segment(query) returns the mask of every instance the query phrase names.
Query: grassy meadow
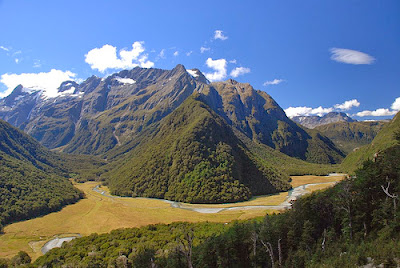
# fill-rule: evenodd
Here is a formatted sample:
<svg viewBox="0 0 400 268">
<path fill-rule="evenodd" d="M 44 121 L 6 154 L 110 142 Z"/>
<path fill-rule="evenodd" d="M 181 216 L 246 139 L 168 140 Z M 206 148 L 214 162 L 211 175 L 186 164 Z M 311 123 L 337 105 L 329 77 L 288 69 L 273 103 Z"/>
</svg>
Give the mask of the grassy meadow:
<svg viewBox="0 0 400 268">
<path fill-rule="evenodd" d="M 46 242 L 56 237 L 74 236 L 78 234 L 85 236 L 94 233 L 105 233 L 118 228 L 138 227 L 150 224 L 165 223 L 170 223 L 178 221 L 198 222 L 202 221 L 219 222 L 229 222 L 233 220 L 242 220 L 265 215 L 277 211 L 261 209 L 249 209 L 226 211 L 208 214 L 177 208 L 172 208 L 170 204 L 161 200 L 144 198 L 110 198 L 92 190 L 99 182 L 87 182 L 82 184 L 74 183 L 75 187 L 83 191 L 86 197 L 75 204 L 67 206 L 60 211 L 49 214 L 45 216 L 9 225 L 4 228 L 4 234 L 0 236 L 0 258 L 4 257 L 9 258 L 21 250 L 26 251 L 34 260 L 42 254 L 40 249 Z M 288 192 L 253 198 L 249 201 L 231 204 L 203 205 L 184 204 L 185 207 L 195 206 L 199 207 L 222 208 L 237 206 L 274 205 L 278 205 L 286 199 Z M 293 187 L 310 183 L 333 182 L 343 179 L 344 176 L 327 177 L 311 176 L 293 176 L 291 182 Z M 330 186 L 329 184 L 314 186 L 310 186 L 309 190 L 319 190 Z M 106 186 L 101 189 L 108 193 Z"/>
</svg>

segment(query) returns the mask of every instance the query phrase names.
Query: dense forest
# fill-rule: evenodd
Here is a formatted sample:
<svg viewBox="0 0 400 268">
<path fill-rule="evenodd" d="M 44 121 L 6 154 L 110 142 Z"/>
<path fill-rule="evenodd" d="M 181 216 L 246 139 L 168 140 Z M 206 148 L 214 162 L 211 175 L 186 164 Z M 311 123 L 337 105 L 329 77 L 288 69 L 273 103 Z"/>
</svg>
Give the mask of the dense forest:
<svg viewBox="0 0 400 268">
<path fill-rule="evenodd" d="M 356 175 L 345 180 L 328 190 L 313 193 L 294 202 L 291 210 L 275 215 L 268 215 L 264 218 L 245 221 L 239 221 L 227 224 L 205 223 L 176 223 L 168 225 L 153 225 L 141 228 L 115 230 L 108 234 L 99 235 L 95 234 L 75 240 L 49 252 L 35 261 L 32 266 L 52 267 L 205 267 L 351 267 L 369 264 L 378 265 L 382 264 L 386 267 L 397 267 L 400 256 L 400 228 L 398 196 L 400 189 L 400 145 L 398 144 L 383 151 L 372 160 L 365 161 L 362 168 L 356 170 Z M 400 134 L 396 133 L 396 141 L 400 142 Z"/>
<path fill-rule="evenodd" d="M 68 180 L 55 174 L 49 174 L 38 169 L 24 162 L 9 157 L 1 153 L 0 158 L 0 226 L 12 222 L 19 221 L 46 214 L 60 209 L 62 206 L 76 202 L 82 195 Z"/>
<path fill-rule="evenodd" d="M 31 137 L 0 119 L 0 228 L 9 223 L 43 215 L 59 210 L 65 205 L 73 203 L 82 198 L 82 193 L 75 188 L 67 178 L 71 175 L 81 174 L 99 167 L 103 164 L 100 160 L 85 156 L 73 157 L 55 153 L 48 150 Z"/>
</svg>

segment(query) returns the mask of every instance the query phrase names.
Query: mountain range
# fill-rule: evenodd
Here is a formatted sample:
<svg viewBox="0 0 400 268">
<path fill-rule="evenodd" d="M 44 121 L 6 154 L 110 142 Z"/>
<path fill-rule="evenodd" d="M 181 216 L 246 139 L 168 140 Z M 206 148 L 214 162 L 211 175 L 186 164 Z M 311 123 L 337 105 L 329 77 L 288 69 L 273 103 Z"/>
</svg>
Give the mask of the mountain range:
<svg viewBox="0 0 400 268">
<path fill-rule="evenodd" d="M 28 89 L 20 85 L 8 96 L 0 100 L 0 117 L 26 132 L 48 148 L 64 153 L 96 155 L 107 160 L 108 164 L 103 169 L 92 172 L 92 179 L 98 177 L 108 183 L 113 193 L 123 195 L 156 197 L 191 202 L 221 202 L 247 200 L 253 195 L 266 194 L 289 189 L 288 180 L 283 163 L 293 162 L 298 166 L 307 166 L 306 162 L 332 164 L 340 162 L 345 155 L 331 140 L 317 131 L 304 128 L 288 118 L 283 110 L 267 93 L 254 89 L 249 83 L 240 83 L 231 79 L 224 82 L 210 83 L 198 69 L 187 70 L 181 64 L 170 70 L 136 68 L 115 73 L 105 78 L 91 77 L 79 84 L 73 81 L 66 81 L 61 84 L 56 97 L 48 98 L 43 91 Z"/>
<path fill-rule="evenodd" d="M 160 120 L 173 111 L 186 99 L 196 91 L 200 94 L 202 100 L 206 103 L 231 126 L 240 131 L 253 140 L 258 141 L 291 156 L 306 160 L 319 162 L 310 156 L 314 147 L 331 156 L 329 162 L 334 163 L 340 162 L 344 155 L 325 138 L 299 126 L 289 119 L 279 105 L 265 92 L 256 90 L 249 85 L 230 80 L 223 82 L 209 83 L 202 73 L 196 69 L 187 71 L 182 65 L 177 65 L 174 69 L 168 70 L 136 68 L 119 72 L 102 79 L 92 76 L 80 84 L 70 81 L 62 82 L 57 98 L 48 98 L 40 91 L 32 91 L 20 85 L 8 96 L 0 101 L 0 117 L 28 133 L 49 148 L 77 154 L 102 154 L 119 145 L 130 141 L 149 125 Z"/>
<path fill-rule="evenodd" d="M 353 119 L 346 114 L 341 112 L 330 112 L 322 116 L 297 116 L 291 117 L 292 120 L 310 129 L 312 129 L 319 126 L 338 122 L 353 122 L 357 121 Z"/>
</svg>

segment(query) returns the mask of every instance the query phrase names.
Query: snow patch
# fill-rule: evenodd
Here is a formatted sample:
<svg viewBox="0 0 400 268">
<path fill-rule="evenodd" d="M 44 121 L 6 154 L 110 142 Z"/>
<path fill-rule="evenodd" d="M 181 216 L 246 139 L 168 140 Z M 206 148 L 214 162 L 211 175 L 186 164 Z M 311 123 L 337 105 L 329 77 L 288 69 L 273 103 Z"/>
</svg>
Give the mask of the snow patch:
<svg viewBox="0 0 400 268">
<path fill-rule="evenodd" d="M 30 94 L 39 90 L 41 89 L 35 88 L 31 88 L 23 87 L 22 90 L 22 92 Z"/>
<path fill-rule="evenodd" d="M 75 90 L 75 87 L 71 87 L 71 88 L 62 92 L 59 92 L 59 96 L 64 96 L 73 94 Z"/>
<path fill-rule="evenodd" d="M 70 95 L 71 97 L 75 97 L 82 98 L 84 94 L 84 92 L 77 92 L 79 93 Z"/>
<path fill-rule="evenodd" d="M 113 78 L 117 81 L 123 84 L 135 84 L 136 82 L 136 81 L 130 78 L 124 78 L 120 77 L 116 76 L 118 77 Z"/>
<path fill-rule="evenodd" d="M 187 71 L 191 76 L 195 78 L 199 76 L 198 72 L 195 70 L 187 70 Z"/>
</svg>

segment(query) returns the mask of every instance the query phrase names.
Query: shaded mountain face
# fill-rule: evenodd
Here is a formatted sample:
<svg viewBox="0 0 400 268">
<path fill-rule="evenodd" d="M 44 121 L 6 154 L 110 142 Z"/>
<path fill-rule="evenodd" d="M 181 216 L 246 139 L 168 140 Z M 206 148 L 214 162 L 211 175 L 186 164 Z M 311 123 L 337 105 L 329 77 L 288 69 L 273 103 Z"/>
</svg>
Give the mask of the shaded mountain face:
<svg viewBox="0 0 400 268">
<path fill-rule="evenodd" d="M 297 116 L 290 118 L 294 121 L 310 129 L 312 129 L 318 126 L 324 125 L 337 122 L 353 122 L 357 121 L 348 116 L 344 113 L 340 112 L 331 112 L 321 117 L 319 116 Z"/>
<path fill-rule="evenodd" d="M 203 101 L 207 104 L 231 126 L 242 132 L 252 140 L 263 143 L 288 155 L 313 162 L 322 163 L 338 163 L 344 155 L 325 137 L 300 127 L 288 118 L 276 102 L 265 92 L 255 90 L 248 84 L 244 84 L 231 80 L 224 82 L 210 83 L 198 69 L 187 70 L 181 65 L 177 65 L 173 70 L 135 68 L 131 70 L 125 70 L 103 79 L 94 76 L 79 84 L 67 80 L 60 86 L 57 98 L 45 98 L 39 91 L 25 95 L 20 95 L 21 89 L 17 89 L 8 97 L 22 101 L 14 102 L 6 99 L 0 100 L 0 117 L 8 120 L 34 137 L 49 148 L 57 148 L 67 153 L 101 155 L 115 148 L 132 141 L 144 130 L 151 125 L 158 122 L 173 111 L 195 92 L 199 93 Z M 30 106 L 26 105 L 25 98 L 33 99 Z"/>
<path fill-rule="evenodd" d="M 113 193 L 121 195 L 154 197 L 187 202 L 204 203 L 216 203 L 233 202 L 247 200 L 253 195 L 267 194 L 289 189 L 288 178 L 275 170 L 264 166 L 258 162 L 245 146 L 235 135 L 229 125 L 206 104 L 200 101 L 200 95 L 196 94 L 189 97 L 174 111 L 162 120 L 152 131 L 143 132 L 143 141 L 129 153 L 116 168 L 103 175 Z"/>
<path fill-rule="evenodd" d="M 333 141 L 335 145 L 347 154 L 355 150 L 364 145 L 370 144 L 375 137 L 378 133 L 384 126 L 388 122 L 382 121 L 366 121 L 364 122 L 339 122 L 318 126 L 315 129 Z"/>
</svg>

